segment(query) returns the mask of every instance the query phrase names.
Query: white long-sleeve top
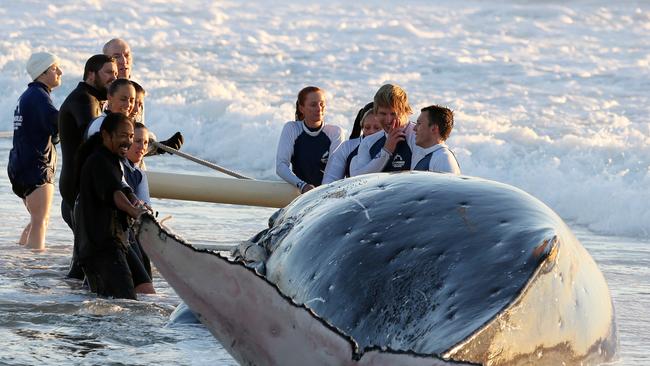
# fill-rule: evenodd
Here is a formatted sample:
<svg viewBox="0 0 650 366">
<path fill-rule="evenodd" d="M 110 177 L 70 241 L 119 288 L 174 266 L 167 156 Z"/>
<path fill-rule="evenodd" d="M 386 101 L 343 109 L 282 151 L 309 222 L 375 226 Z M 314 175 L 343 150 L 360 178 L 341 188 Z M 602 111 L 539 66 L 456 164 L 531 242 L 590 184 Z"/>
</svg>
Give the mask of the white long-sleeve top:
<svg viewBox="0 0 650 366">
<path fill-rule="evenodd" d="M 422 148 L 416 145 L 413 140 L 413 144 L 411 147 L 412 151 L 411 170 L 415 170 L 418 163 L 426 157 L 430 153 L 432 154 L 428 164 L 425 170 L 423 166 L 422 168 L 417 170 L 424 170 L 455 174 L 459 175 L 461 173 L 459 165 L 454 155 L 444 142 L 427 148 Z"/>
<path fill-rule="evenodd" d="M 391 154 L 382 148 L 379 153 L 374 157 L 370 157 L 370 149 L 378 140 L 385 136 L 388 137 L 385 131 L 381 131 L 363 139 L 359 146 L 358 154 L 352 159 L 350 167 L 350 175 L 354 176 L 371 173 L 381 172 L 391 158 Z M 414 128 L 415 124 L 409 122 L 405 129 L 406 139 L 407 143 L 412 136 L 414 136 Z"/>
<path fill-rule="evenodd" d="M 95 133 L 99 132 L 102 124 L 107 114 L 104 110 L 102 114 L 90 122 L 88 126 L 86 132 L 85 130 L 84 140 L 86 140 Z"/>
<path fill-rule="evenodd" d="M 345 170 L 348 157 L 359 145 L 362 139 L 360 138 L 351 139 L 343 142 L 334 152 L 330 157 L 327 163 L 322 184 L 326 184 L 345 178 Z"/>
<path fill-rule="evenodd" d="M 310 136 L 315 137 L 322 133 L 328 138 L 330 142 L 328 151 L 321 157 L 320 162 L 314 162 L 315 165 L 323 162 L 326 164 L 330 157 L 343 141 L 343 130 L 338 126 L 323 123 L 320 129 L 315 131 L 310 131 L 305 125 L 303 121 L 289 121 L 284 126 L 278 144 L 276 158 L 276 173 L 285 181 L 301 189 L 307 184 L 304 180 L 300 178 L 294 173 L 295 167 L 291 168 L 291 161 L 295 152 L 294 148 L 296 141 L 302 133 Z M 322 182 L 318 182 L 314 185 L 318 185 Z"/>
</svg>

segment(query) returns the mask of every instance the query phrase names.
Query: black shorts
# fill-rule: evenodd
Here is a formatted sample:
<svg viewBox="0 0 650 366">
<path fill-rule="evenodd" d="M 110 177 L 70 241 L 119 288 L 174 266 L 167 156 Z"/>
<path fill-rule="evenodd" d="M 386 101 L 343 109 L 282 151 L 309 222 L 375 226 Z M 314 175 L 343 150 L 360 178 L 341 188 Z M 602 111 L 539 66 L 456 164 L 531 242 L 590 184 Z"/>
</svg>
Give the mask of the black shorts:
<svg viewBox="0 0 650 366">
<path fill-rule="evenodd" d="M 11 181 L 12 187 L 12 191 L 19 197 L 23 199 L 24 199 L 32 193 L 38 188 L 47 183 L 45 183 L 38 185 L 24 185 L 18 182 Z"/>
<path fill-rule="evenodd" d="M 101 296 L 112 297 L 117 298 L 136 299 L 136 295 L 134 287 L 134 283 L 127 259 L 128 251 L 120 248 L 110 252 L 104 253 L 95 257 L 87 258 L 83 260 L 82 266 L 91 290 Z"/>
</svg>

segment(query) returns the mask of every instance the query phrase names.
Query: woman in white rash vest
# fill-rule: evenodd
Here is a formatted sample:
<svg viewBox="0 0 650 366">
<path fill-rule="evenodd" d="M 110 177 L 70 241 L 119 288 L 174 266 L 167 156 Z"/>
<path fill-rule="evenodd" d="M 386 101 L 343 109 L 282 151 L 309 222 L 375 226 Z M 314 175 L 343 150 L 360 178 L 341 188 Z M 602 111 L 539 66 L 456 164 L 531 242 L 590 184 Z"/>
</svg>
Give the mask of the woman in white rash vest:
<svg viewBox="0 0 650 366">
<path fill-rule="evenodd" d="M 331 156 L 326 167 L 322 184 L 327 184 L 350 176 L 350 164 L 353 157 L 357 154 L 360 143 L 362 139 L 384 129 L 381 124 L 373 112 L 373 103 L 371 102 L 360 110 L 352 133 L 349 140 L 342 143 Z M 362 132 L 362 136 L 358 136 L 358 131 Z"/>
<path fill-rule="evenodd" d="M 343 132 L 340 127 L 323 123 L 326 103 L 324 93 L 319 87 L 307 86 L 300 91 L 297 98 L 295 120 L 286 123 L 283 128 L 278 145 L 276 157 L 276 173 L 284 180 L 300 189 L 303 194 L 322 183 L 325 168 L 329 158 L 343 141 Z"/>
</svg>

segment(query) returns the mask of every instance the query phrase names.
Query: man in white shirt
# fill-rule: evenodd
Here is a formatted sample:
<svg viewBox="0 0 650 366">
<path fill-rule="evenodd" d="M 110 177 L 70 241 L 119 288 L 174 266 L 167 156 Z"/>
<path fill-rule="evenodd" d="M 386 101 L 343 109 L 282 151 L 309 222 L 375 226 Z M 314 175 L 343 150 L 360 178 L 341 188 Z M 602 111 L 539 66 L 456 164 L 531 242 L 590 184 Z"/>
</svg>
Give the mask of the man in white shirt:
<svg viewBox="0 0 650 366">
<path fill-rule="evenodd" d="M 413 152 L 411 163 L 411 170 L 432 171 L 456 174 L 460 174 L 460 168 L 455 156 L 445 143 L 451 132 L 454 124 L 453 113 L 450 109 L 436 105 L 432 105 L 422 109 L 414 130 L 415 134 L 409 137 L 409 145 L 412 146 Z"/>
</svg>

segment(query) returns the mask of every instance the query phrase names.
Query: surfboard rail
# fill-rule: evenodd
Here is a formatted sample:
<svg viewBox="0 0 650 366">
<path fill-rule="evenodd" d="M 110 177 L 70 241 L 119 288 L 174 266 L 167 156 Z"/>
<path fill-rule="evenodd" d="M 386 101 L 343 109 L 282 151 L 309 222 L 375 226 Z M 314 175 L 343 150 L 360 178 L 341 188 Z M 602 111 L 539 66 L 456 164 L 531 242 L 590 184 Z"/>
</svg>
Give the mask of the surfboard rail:
<svg viewBox="0 0 650 366">
<path fill-rule="evenodd" d="M 300 195 L 298 189 L 285 182 L 275 181 L 249 180 L 162 172 L 146 171 L 151 197 L 169 199 L 218 203 L 279 208 L 284 207 Z"/>
</svg>

